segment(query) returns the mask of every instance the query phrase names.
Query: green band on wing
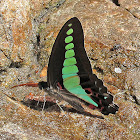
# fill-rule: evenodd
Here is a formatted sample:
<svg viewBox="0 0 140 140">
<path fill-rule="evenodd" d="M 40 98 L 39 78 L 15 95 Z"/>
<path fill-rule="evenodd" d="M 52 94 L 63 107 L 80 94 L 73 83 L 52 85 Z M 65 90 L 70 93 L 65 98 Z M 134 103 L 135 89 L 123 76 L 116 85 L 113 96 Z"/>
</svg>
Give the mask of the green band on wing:
<svg viewBox="0 0 140 140">
<path fill-rule="evenodd" d="M 67 25 L 70 27 L 73 25 L 71 23 Z"/>
<path fill-rule="evenodd" d="M 73 47 L 74 49 L 74 44 L 72 43 L 73 39 L 72 35 L 71 37 L 70 34 L 74 33 L 73 32 L 73 29 L 71 28 L 65 33 L 68 35 L 65 39 L 65 43 L 69 43 L 65 46 L 66 51 L 65 53 L 65 57 L 66 59 L 64 61 L 62 71 L 63 84 L 66 89 L 71 93 L 75 95 L 85 101 L 89 103 L 94 105 L 94 106 L 98 107 L 98 104 L 91 99 L 87 94 L 85 90 L 84 90 L 80 84 L 80 78 L 77 73 L 79 72 L 78 68 L 75 64 L 77 63 L 75 56 L 74 58 L 75 54 L 74 50 Z M 71 23 L 67 26 L 71 27 L 72 25 Z"/>
<path fill-rule="evenodd" d="M 82 89 L 81 85 L 77 85 L 79 86 L 76 86 L 70 89 L 67 89 L 68 91 L 76 95 L 80 98 L 84 100 L 89 103 L 93 104 L 94 106 L 98 107 L 98 104 L 91 99 L 87 94 L 83 88 Z"/>
<path fill-rule="evenodd" d="M 79 71 L 77 66 L 76 65 L 72 65 L 72 66 L 63 67 L 62 72 L 62 74 L 68 74 L 77 73 Z"/>
<path fill-rule="evenodd" d="M 74 48 L 74 44 L 72 43 L 70 43 L 66 45 L 65 48 L 67 50 Z"/>
<path fill-rule="evenodd" d="M 71 28 L 65 33 L 68 35 L 72 34 L 73 33 L 73 29 Z"/>
<path fill-rule="evenodd" d="M 70 77 L 75 76 L 78 74 L 76 73 L 72 74 L 64 74 L 62 75 L 63 79 Z"/>
<path fill-rule="evenodd" d="M 65 53 L 65 58 L 69 58 L 75 56 L 75 53 L 73 49 L 69 50 L 68 49 Z"/>
<path fill-rule="evenodd" d="M 71 43 L 69 42 L 73 41 L 73 37 L 71 36 L 67 36 L 65 39 L 65 43 Z"/>
<path fill-rule="evenodd" d="M 80 84 L 80 80 L 79 76 L 73 76 L 71 77 L 65 78 L 63 81 L 64 86 L 67 90 L 71 89 L 75 86 L 78 86 Z"/>
<path fill-rule="evenodd" d="M 64 64 L 63 62 L 63 66 L 68 66 L 73 65 L 77 63 L 75 58 L 73 57 L 65 59 Z"/>
</svg>

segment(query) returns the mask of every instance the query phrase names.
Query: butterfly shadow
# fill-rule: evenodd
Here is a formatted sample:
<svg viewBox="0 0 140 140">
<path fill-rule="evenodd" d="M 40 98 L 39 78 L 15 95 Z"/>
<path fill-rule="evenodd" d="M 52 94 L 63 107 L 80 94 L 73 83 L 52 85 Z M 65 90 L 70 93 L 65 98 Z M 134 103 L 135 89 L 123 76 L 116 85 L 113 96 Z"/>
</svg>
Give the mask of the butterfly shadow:
<svg viewBox="0 0 140 140">
<path fill-rule="evenodd" d="M 48 112 L 55 112 L 53 111 L 60 112 L 61 114 L 61 110 L 60 108 L 56 103 L 48 101 L 44 103 L 44 102 L 37 101 L 35 100 L 31 100 L 29 99 L 25 101 L 24 100 L 20 102 L 23 102 L 21 103 L 31 108 L 32 109 L 40 111 L 43 111 L 41 110 Z M 78 111 L 75 109 L 71 107 L 69 107 L 61 106 L 62 109 L 67 112 L 76 113 L 91 117 L 95 118 L 104 119 L 103 116 L 96 115 L 92 115 L 91 113 L 86 112 L 82 112 Z"/>
</svg>

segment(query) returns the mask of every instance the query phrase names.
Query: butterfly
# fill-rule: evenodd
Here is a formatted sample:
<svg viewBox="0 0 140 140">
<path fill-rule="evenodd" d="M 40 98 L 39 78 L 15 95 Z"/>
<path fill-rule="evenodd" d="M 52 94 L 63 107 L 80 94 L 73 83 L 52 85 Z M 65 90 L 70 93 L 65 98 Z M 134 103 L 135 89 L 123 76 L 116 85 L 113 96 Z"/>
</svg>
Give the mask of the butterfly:
<svg viewBox="0 0 140 140">
<path fill-rule="evenodd" d="M 63 100 L 69 103 L 72 107 L 81 112 L 85 111 L 83 105 L 91 109 L 99 109 L 102 114 L 107 115 L 110 113 L 115 114 L 117 110 L 118 112 L 119 107 L 115 104 L 113 102 L 113 97 L 112 95 L 108 93 L 107 89 L 103 84 L 102 80 L 98 79 L 96 75 L 92 73 L 91 65 L 86 53 L 84 46 L 84 35 L 81 23 L 80 22 L 77 17 L 73 17 L 64 24 L 57 37 L 53 46 L 51 54 L 49 61 L 47 73 L 47 82 L 42 81 L 38 83 L 38 85 L 40 89 L 44 89 L 44 91 L 48 93 L 49 96 L 57 100 Z"/>
<path fill-rule="evenodd" d="M 92 73 L 91 65 L 86 53 L 84 46 L 84 36 L 82 26 L 80 22 L 77 17 L 73 17 L 64 24 L 57 37 L 53 46 L 51 54 L 49 61 L 47 73 L 47 82 L 43 82 L 43 81 L 38 84 L 40 89 L 44 89 L 49 95 L 56 99 L 64 100 L 67 102 L 77 110 L 84 113 L 84 109 L 81 104 L 83 104 L 92 109 L 96 108 L 100 110 L 102 114 L 108 115 L 110 113 L 115 114 L 116 111 L 118 111 L 118 106 L 115 104 L 113 104 L 113 96 L 107 92 L 107 88 L 104 86 L 102 80 L 98 79 L 96 75 Z"/>
</svg>

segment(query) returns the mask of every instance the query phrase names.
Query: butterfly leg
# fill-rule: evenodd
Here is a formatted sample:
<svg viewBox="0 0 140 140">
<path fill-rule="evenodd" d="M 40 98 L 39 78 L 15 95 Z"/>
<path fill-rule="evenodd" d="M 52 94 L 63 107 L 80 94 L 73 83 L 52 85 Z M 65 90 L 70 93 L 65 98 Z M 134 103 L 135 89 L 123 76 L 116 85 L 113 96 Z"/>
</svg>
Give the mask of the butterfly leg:
<svg viewBox="0 0 140 140">
<path fill-rule="evenodd" d="M 58 116 L 61 117 L 66 116 L 66 114 L 64 110 L 63 110 L 61 106 L 64 102 L 65 101 L 58 102 L 60 101 L 56 100 L 56 103 L 59 107 L 61 111 L 60 115 Z"/>
<path fill-rule="evenodd" d="M 40 96 L 40 95 L 37 96 L 32 93 L 28 93 L 30 94 L 26 96 L 25 99 L 25 100 L 29 100 L 27 99 L 32 100 L 43 102 L 44 102 L 44 95 Z M 47 101 L 56 103 L 56 100 L 51 98 L 52 97 L 46 96 L 45 97 L 45 101 Z"/>
</svg>

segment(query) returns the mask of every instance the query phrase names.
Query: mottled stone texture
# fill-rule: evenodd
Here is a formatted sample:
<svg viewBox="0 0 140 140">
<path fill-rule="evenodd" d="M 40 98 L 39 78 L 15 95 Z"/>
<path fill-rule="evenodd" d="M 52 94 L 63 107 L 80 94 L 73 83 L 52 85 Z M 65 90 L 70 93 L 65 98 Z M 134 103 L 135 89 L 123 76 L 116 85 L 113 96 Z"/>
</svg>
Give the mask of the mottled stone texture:
<svg viewBox="0 0 140 140">
<path fill-rule="evenodd" d="M 130 1 L 122 0 L 118 0 L 118 2 L 120 5 L 122 7 L 127 10 L 136 18 L 140 19 L 140 1 L 138 0 L 128 0 Z"/>
<path fill-rule="evenodd" d="M 87 139 L 95 140 L 99 139 L 116 140 L 122 139 L 131 140 L 136 140 L 140 139 L 140 93 L 139 78 L 140 72 L 139 68 L 140 26 L 140 1 L 136 0 L 120 0 L 116 1 L 112 0 L 77 0 L 79 1 L 70 0 L 2 0 L 0 6 L 1 11 L 0 22 L 0 86 L 1 84 L 0 91 L 0 139 L 28 139 L 32 140 L 47 139 Z M 7 98 L 3 93 L 15 98 L 20 101 L 31 92 L 37 95 L 45 95 L 38 88 L 18 87 L 10 90 L 9 87 L 19 84 L 31 81 L 38 82 L 42 80 L 46 80 L 46 76 L 44 79 L 39 77 L 42 68 L 48 64 L 48 59 L 50 55 L 53 44 L 56 37 L 61 28 L 66 21 L 74 16 L 78 17 L 82 24 L 85 37 L 85 47 L 92 64 L 93 71 L 99 78 L 103 80 L 108 89 L 114 96 L 115 103 L 120 107 L 118 112 L 114 115 L 104 116 L 105 120 L 98 117 L 93 117 L 71 110 L 67 111 L 66 116 L 59 117 L 60 114 L 58 106 L 51 106 L 49 110 L 48 107 L 44 112 L 40 112 L 42 104 L 36 108 L 37 104 L 33 102 L 32 107 L 38 109 L 36 110 L 27 107 L 21 103 Z M 118 73 L 114 70 L 118 67 L 122 73 Z M 42 73 L 44 77 L 46 74 Z"/>
</svg>

